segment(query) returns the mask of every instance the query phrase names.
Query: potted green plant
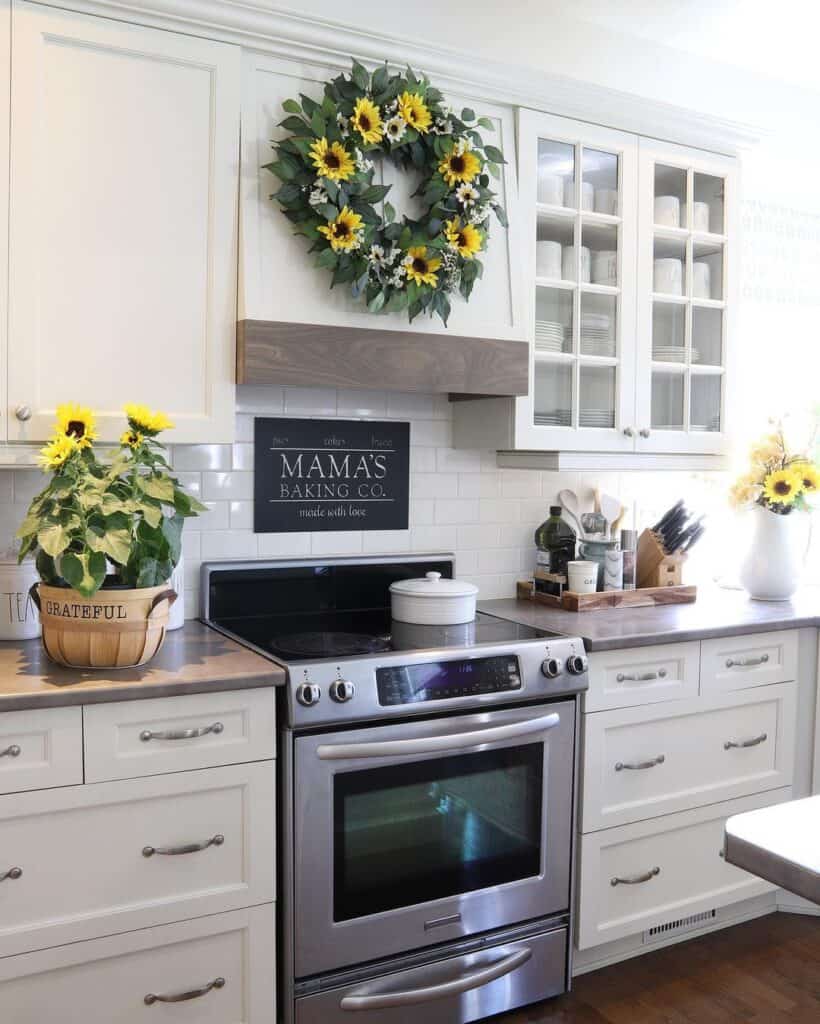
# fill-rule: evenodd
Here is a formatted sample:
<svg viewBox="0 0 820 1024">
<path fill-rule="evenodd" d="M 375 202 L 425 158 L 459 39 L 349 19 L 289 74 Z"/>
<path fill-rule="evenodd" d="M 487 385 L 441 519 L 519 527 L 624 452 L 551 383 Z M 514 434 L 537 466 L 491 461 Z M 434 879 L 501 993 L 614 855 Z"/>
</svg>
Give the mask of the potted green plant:
<svg viewBox="0 0 820 1024">
<path fill-rule="evenodd" d="M 49 656 L 59 663 L 81 667 L 123 667 L 144 664 L 159 650 L 164 638 L 170 606 L 177 596 L 167 584 L 180 557 L 183 522 L 205 508 L 181 487 L 172 472 L 158 435 L 173 425 L 166 415 L 135 404 L 124 407 L 127 424 L 119 445 L 106 461 L 99 457 L 94 447 L 97 435 L 94 412 L 75 403 L 58 407 L 54 436 L 41 451 L 41 467 L 52 476 L 46 487 L 33 499 L 17 534 L 21 541 L 19 560 L 33 556 L 41 582 L 31 588 L 41 616 L 43 644 Z"/>
</svg>

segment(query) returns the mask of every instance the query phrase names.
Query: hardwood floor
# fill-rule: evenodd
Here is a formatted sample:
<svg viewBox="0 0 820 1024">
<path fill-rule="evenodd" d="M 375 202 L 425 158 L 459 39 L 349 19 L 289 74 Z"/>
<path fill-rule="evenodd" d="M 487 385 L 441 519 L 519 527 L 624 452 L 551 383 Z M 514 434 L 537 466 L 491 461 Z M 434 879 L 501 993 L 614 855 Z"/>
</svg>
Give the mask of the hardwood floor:
<svg viewBox="0 0 820 1024">
<path fill-rule="evenodd" d="M 496 1024 L 734 1024 L 742 1021 L 769 1024 L 820 1024 L 820 918 L 778 913 L 727 929 L 575 978 L 572 993 L 520 1011 L 495 1018 Z"/>
</svg>

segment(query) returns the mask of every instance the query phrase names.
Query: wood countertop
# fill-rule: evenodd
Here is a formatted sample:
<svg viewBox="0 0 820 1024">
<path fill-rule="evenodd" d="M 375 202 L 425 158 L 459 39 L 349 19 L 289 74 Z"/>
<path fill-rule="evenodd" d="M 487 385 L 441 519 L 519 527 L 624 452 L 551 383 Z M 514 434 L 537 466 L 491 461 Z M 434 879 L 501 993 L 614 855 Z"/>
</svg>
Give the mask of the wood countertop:
<svg viewBox="0 0 820 1024">
<path fill-rule="evenodd" d="M 0 642 L 0 711 L 51 707 L 282 685 L 286 675 L 282 668 L 197 621 L 188 621 L 183 628 L 169 633 L 161 650 L 151 662 L 138 668 L 106 670 L 69 669 L 51 662 L 46 655 L 39 639 L 21 642 Z"/>
<path fill-rule="evenodd" d="M 583 638 L 587 651 L 600 651 L 803 627 L 820 626 L 820 587 L 806 587 L 787 602 L 752 601 L 744 592 L 709 586 L 699 588 L 697 600 L 690 604 L 570 612 L 519 599 L 503 599 L 480 602 L 479 607 L 484 612 L 534 627 Z"/>
</svg>

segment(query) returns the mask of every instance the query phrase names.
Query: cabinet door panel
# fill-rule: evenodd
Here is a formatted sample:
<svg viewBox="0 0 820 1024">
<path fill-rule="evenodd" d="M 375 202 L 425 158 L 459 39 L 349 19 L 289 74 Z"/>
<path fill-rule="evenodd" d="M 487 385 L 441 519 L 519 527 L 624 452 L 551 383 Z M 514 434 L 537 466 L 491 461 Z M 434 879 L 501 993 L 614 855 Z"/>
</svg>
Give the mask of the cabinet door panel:
<svg viewBox="0 0 820 1024">
<path fill-rule="evenodd" d="M 121 405 L 134 400 L 166 410 L 178 425 L 168 440 L 231 441 L 233 422 L 236 220 L 238 157 L 239 55 L 237 47 L 20 2 L 15 4 L 13 19 L 10 308 L 8 389 L 10 441 L 39 441 L 50 433 L 56 404 L 76 399 L 99 410 L 104 439 L 115 440 L 123 428 Z M 29 407 L 31 418 L 17 418 L 16 408 Z"/>
<path fill-rule="evenodd" d="M 492 133 L 482 129 L 486 141 L 502 149 L 507 159 L 502 179 L 491 184 L 511 217 L 509 232 L 491 217 L 489 250 L 480 257 L 485 269 L 468 303 L 454 295 L 448 329 L 437 318 L 419 317 L 409 325 L 405 313 L 377 317 L 362 311 L 362 303 L 353 299 L 346 284 L 329 290 L 329 272 L 316 269 L 305 239 L 294 235 L 291 227 L 269 195 L 278 188 L 278 178 L 260 168 L 272 159 L 270 140 L 284 134 L 277 126 L 284 116 L 281 103 L 300 94 L 321 98 L 323 84 L 337 69 L 249 53 L 245 58 L 242 107 L 243 145 L 241 201 L 242 232 L 239 319 L 261 319 L 441 333 L 479 337 L 523 339 L 518 289 L 520 276 L 516 240 L 515 137 L 512 109 L 448 92 L 446 99 L 457 111 L 468 105 L 480 116 L 489 116 L 496 128 Z M 400 216 L 418 216 L 420 209 L 410 195 L 419 183 L 415 172 L 399 172 L 386 160 L 376 173 L 391 189 L 388 199 Z"/>
<path fill-rule="evenodd" d="M 9 124 L 10 80 L 7 72 L 0 79 L 0 380 L 5 379 L 5 366 L 7 347 L 8 252 L 8 210 Z M 0 68 L 8 68 L 10 61 L 11 22 L 11 7 L 10 0 L 0 0 Z M 0 402 L 0 442 L 5 441 L 7 434 L 6 410 Z"/>
</svg>

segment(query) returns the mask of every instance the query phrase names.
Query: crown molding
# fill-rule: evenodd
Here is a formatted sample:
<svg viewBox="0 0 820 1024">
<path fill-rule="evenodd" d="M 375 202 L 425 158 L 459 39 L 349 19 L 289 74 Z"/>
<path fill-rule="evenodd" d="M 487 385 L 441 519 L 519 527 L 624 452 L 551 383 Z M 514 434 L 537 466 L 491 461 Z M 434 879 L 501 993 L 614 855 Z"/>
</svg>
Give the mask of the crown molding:
<svg viewBox="0 0 820 1024">
<path fill-rule="evenodd" d="M 353 56 L 370 66 L 385 61 L 398 66 L 409 64 L 425 71 L 456 91 L 492 102 L 518 105 L 734 156 L 757 144 L 766 133 L 758 128 L 632 94 L 557 75 L 542 73 L 510 64 L 482 59 L 480 64 L 459 51 L 363 31 L 329 21 L 234 0 L 57 0 L 54 6 L 230 42 L 278 57 L 336 68 Z"/>
</svg>

